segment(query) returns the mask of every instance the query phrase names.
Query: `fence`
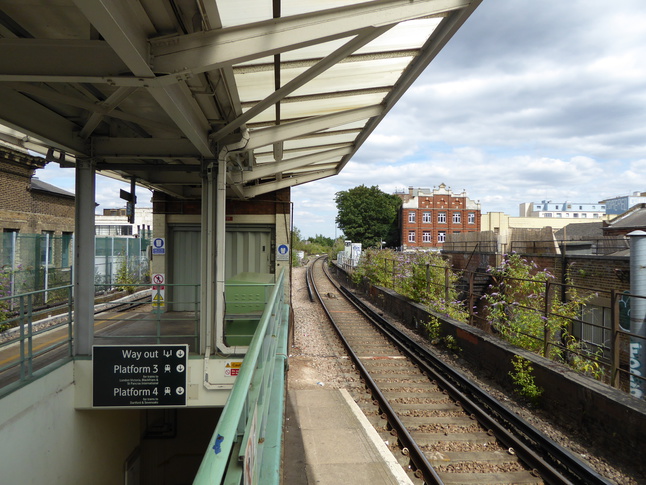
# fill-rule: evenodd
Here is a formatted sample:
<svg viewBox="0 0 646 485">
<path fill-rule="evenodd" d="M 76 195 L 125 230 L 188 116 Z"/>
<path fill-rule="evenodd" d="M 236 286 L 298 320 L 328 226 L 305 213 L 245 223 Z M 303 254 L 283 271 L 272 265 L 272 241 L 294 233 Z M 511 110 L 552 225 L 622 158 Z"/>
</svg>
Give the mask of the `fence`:
<svg viewBox="0 0 646 485">
<path fill-rule="evenodd" d="M 48 233 L 40 234 L 20 234 L 16 232 L 2 233 L 0 252 L 0 297 L 31 292 L 38 292 L 33 305 L 46 305 L 60 300 L 60 294 L 49 289 L 73 284 L 72 266 L 74 241 L 71 233 L 56 236 Z M 148 238 L 114 237 L 96 237 L 95 282 L 100 285 L 106 285 L 111 288 L 124 279 L 131 283 L 144 283 L 149 281 L 149 263 L 146 253 L 149 242 Z"/>
<path fill-rule="evenodd" d="M 373 284 L 387 287 L 416 301 L 428 305 L 430 310 L 454 318 L 464 317 L 468 323 L 488 331 L 500 334 L 512 343 L 534 351 L 546 357 L 566 363 L 583 374 L 589 375 L 642 398 L 642 389 L 646 387 L 646 379 L 635 365 L 634 349 L 646 347 L 646 336 L 636 334 L 630 331 L 630 302 L 646 297 L 615 290 L 606 291 L 587 287 L 558 283 L 552 280 L 538 281 L 532 279 L 497 276 L 494 289 L 489 273 L 465 270 L 456 273 L 443 264 L 435 264 L 410 256 L 399 259 L 385 259 L 371 262 L 377 269 L 358 268 L 359 272 L 368 277 Z M 607 307 L 589 303 L 592 296 L 598 301 L 609 302 Z M 500 292 L 505 298 L 491 299 Z"/>
</svg>

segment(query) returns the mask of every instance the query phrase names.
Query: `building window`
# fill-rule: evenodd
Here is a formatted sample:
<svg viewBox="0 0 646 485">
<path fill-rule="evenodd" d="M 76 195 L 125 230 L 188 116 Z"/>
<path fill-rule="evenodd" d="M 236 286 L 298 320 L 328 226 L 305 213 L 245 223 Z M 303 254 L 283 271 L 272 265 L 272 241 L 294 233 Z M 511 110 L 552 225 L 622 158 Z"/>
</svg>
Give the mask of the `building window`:
<svg viewBox="0 0 646 485">
<path fill-rule="evenodd" d="M 429 231 L 424 231 L 423 234 L 422 242 L 426 243 L 430 243 L 432 242 L 431 237 L 431 232 Z"/>
<path fill-rule="evenodd" d="M 453 223 L 461 223 L 461 213 L 457 212 L 456 212 L 454 213 L 453 214 L 453 219 L 452 217 Z"/>
<path fill-rule="evenodd" d="M 587 214 L 586 213 L 582 213 L 581 216 L 583 218 L 587 218 Z"/>
<path fill-rule="evenodd" d="M 70 256 L 72 253 L 72 244 L 73 232 L 62 232 L 62 245 L 61 266 L 65 268 L 71 266 L 71 260 Z"/>
<path fill-rule="evenodd" d="M 605 307 L 589 304 L 587 304 L 582 308 L 581 321 L 573 320 L 573 332 L 575 337 L 586 343 L 589 350 L 596 351 L 601 347 L 607 354 L 607 349 L 610 345 L 611 333 L 611 309 Z"/>
<path fill-rule="evenodd" d="M 445 231 L 439 231 L 438 233 L 438 237 L 437 242 L 440 243 L 445 243 L 446 233 Z"/>
<path fill-rule="evenodd" d="M 544 216 L 545 217 L 550 218 L 554 215 L 552 213 L 548 212 L 547 212 L 543 214 Z"/>
<path fill-rule="evenodd" d="M 431 213 L 429 212 L 423 212 L 423 217 L 422 222 L 425 223 L 431 223 Z"/>
<path fill-rule="evenodd" d="M 446 222 L 446 213 L 444 212 L 439 212 L 437 218 L 437 222 L 440 224 L 445 224 Z"/>
<path fill-rule="evenodd" d="M 560 213 L 556 213 L 556 217 L 559 218 L 563 217 L 562 216 L 562 213 L 558 212 Z"/>
<path fill-rule="evenodd" d="M 95 235 L 100 236 L 128 236 L 132 235 L 132 225 L 96 225 L 95 228 Z"/>
<path fill-rule="evenodd" d="M 573 213 L 573 217 L 576 218 L 580 217 L 579 216 L 579 213 Z"/>
<path fill-rule="evenodd" d="M 475 224 L 475 213 L 470 213 L 472 212 L 468 213 L 468 224 Z"/>
<path fill-rule="evenodd" d="M 410 243 L 414 243 L 415 241 L 415 231 L 409 231 L 408 236 L 408 242 Z"/>
<path fill-rule="evenodd" d="M 414 223 L 416 218 L 416 214 L 414 211 L 410 211 L 408 214 L 408 222 L 410 223 Z"/>
<path fill-rule="evenodd" d="M 593 216 L 593 218 L 599 218 L 599 214 L 595 213 Z"/>
<path fill-rule="evenodd" d="M 53 253 L 54 235 L 54 231 L 42 231 L 41 244 L 41 264 L 44 266 L 49 266 L 53 265 Z"/>
<path fill-rule="evenodd" d="M 2 242 L 2 247 L 0 253 L 2 255 L 1 264 L 11 269 L 12 265 L 15 261 L 14 255 L 17 245 L 17 241 L 19 230 L 15 229 L 5 228 L 2 234 L 3 239 Z"/>
</svg>

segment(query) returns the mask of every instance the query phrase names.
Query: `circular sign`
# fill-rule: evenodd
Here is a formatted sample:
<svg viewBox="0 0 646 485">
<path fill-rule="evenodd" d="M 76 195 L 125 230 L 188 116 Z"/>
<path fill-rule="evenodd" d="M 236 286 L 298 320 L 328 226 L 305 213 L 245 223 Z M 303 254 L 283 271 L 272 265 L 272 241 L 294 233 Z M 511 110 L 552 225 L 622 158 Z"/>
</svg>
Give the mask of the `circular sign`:
<svg viewBox="0 0 646 485">
<path fill-rule="evenodd" d="M 152 278 L 153 283 L 157 285 L 159 285 L 163 284 L 165 279 L 164 274 L 154 274 Z"/>
<path fill-rule="evenodd" d="M 278 253 L 282 255 L 286 255 L 287 254 L 289 249 L 287 245 L 283 244 L 278 247 Z"/>
</svg>

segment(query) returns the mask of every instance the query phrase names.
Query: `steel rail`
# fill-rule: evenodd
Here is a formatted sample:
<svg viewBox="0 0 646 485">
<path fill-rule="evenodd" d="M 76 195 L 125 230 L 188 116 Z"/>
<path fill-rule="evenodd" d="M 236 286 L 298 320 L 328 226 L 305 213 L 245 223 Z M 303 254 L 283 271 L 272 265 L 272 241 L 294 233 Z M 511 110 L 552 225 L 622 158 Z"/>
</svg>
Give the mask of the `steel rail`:
<svg viewBox="0 0 646 485">
<path fill-rule="evenodd" d="M 494 432 L 494 434 L 505 446 L 512 447 L 523 461 L 538 471 L 543 479 L 552 484 L 581 483 L 600 485 L 611 485 L 611 483 L 580 460 L 572 453 L 544 435 L 536 428 L 512 412 L 501 403 L 466 378 L 462 373 L 439 360 L 425 348 L 418 344 L 364 304 L 360 299 L 345 287 L 338 285 L 339 290 L 359 307 L 363 314 L 375 323 L 384 332 L 399 343 L 410 357 L 436 380 L 441 387 L 445 386 L 448 393 L 462 405 L 476 415 L 481 424 Z M 524 437 L 531 445 L 524 444 L 518 436 Z M 492 419 L 491 414 L 497 415 L 497 419 Z M 540 452 L 531 449 L 536 447 Z"/>
<path fill-rule="evenodd" d="M 359 372 L 366 386 L 370 391 L 372 396 L 379 404 L 380 410 L 386 415 L 386 419 L 390 427 L 395 432 L 395 436 L 402 447 L 408 449 L 408 456 L 416 475 L 424 480 L 426 484 L 444 485 L 444 483 L 424 453 L 419 447 L 388 401 L 359 358 L 348 343 L 323 301 L 315 284 L 313 284 L 313 289 L 327 316 L 354 364 Z M 323 271 L 335 287 L 340 288 L 331 278 L 324 264 Z"/>
</svg>

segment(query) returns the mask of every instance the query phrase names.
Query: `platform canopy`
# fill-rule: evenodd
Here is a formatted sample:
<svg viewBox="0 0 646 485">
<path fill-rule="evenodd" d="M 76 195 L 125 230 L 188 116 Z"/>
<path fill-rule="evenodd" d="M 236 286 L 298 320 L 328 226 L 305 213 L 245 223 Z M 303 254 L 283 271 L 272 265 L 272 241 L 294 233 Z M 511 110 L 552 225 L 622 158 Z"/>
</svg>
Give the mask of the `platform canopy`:
<svg viewBox="0 0 646 485">
<path fill-rule="evenodd" d="M 381 120 L 479 4 L 481 0 L 377 0 L 365 2 L 335 0 L 0 0 L 0 125 L 0 140 L 35 150 L 64 165 L 89 157 L 103 173 L 127 179 L 181 198 L 199 196 L 204 166 L 228 153 L 227 189 L 230 197 L 247 198 L 338 174 Z"/>
</svg>

